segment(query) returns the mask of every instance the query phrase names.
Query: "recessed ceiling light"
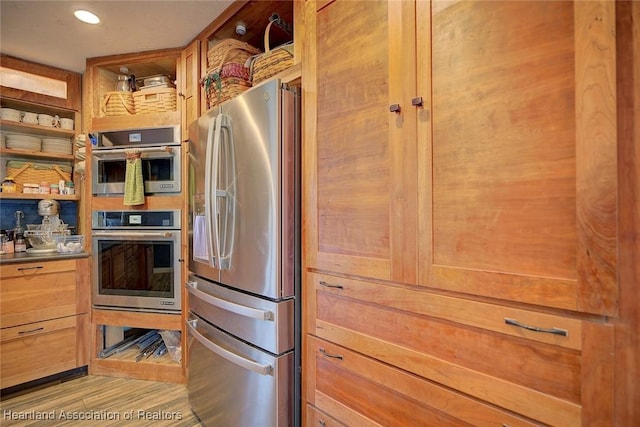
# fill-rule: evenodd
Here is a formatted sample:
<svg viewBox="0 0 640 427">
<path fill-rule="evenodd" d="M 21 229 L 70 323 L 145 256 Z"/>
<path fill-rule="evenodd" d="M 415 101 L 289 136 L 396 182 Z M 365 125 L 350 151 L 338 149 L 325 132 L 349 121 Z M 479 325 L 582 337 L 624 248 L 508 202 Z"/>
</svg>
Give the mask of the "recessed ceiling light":
<svg viewBox="0 0 640 427">
<path fill-rule="evenodd" d="M 76 10 L 74 13 L 75 17 L 81 21 L 90 24 L 96 24 L 100 23 L 100 19 L 96 15 L 91 12 L 84 10 Z"/>
</svg>

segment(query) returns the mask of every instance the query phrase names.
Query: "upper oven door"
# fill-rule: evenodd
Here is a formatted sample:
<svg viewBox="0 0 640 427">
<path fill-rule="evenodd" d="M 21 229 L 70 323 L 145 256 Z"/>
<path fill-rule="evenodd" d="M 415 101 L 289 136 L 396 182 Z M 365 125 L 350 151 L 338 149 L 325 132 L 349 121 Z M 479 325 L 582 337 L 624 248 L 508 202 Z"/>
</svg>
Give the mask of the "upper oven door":
<svg viewBox="0 0 640 427">
<path fill-rule="evenodd" d="M 146 147 L 140 149 L 143 179 L 146 193 L 176 193 L 181 191 L 181 146 Z M 93 194 L 100 195 L 124 194 L 124 189 L 126 170 L 126 156 L 128 149 L 93 149 L 92 154 L 92 190 Z"/>
</svg>

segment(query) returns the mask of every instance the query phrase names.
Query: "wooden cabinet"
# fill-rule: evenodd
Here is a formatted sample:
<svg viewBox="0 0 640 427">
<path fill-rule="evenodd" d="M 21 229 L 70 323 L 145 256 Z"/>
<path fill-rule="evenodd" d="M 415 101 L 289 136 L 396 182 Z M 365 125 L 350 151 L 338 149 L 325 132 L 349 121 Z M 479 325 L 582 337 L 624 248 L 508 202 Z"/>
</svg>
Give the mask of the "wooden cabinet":
<svg viewBox="0 0 640 427">
<path fill-rule="evenodd" d="M 91 132 L 159 127 L 181 125 L 182 179 L 185 183 L 188 178 L 188 124 L 198 116 L 198 98 L 199 42 L 195 41 L 184 49 L 168 49 L 87 59 L 87 71 L 85 75 L 85 120 Z M 105 331 L 131 328 L 154 329 L 166 329 L 184 332 L 185 314 L 150 313 L 126 309 L 118 310 L 102 310 L 94 308 L 92 312 L 90 373 L 96 374 L 185 383 L 185 361 L 176 362 L 168 356 L 143 362 L 135 362 L 136 355 L 129 352 L 103 359 L 99 358 L 99 352 L 105 348 Z M 106 114 L 101 107 L 104 94 L 114 90 L 121 67 L 127 67 L 128 73 L 140 78 L 156 75 L 169 75 L 176 80 L 176 109 L 172 111 L 147 112 L 140 114 L 112 116 Z M 102 252 L 102 278 L 104 285 L 126 283 L 129 288 L 135 289 L 147 286 L 141 282 L 143 271 L 153 268 L 153 255 L 151 246 L 144 248 L 140 245 L 117 245 Z M 143 209 L 152 210 L 182 209 L 182 224 L 188 224 L 187 191 L 188 185 L 182 183 L 182 192 L 168 195 L 147 195 L 143 206 L 124 206 L 122 197 L 93 197 L 87 192 L 87 197 L 91 200 L 90 211 Z M 187 237 L 185 232 L 179 247 L 184 260 L 187 256 Z M 181 263 L 182 274 L 181 283 L 186 281 L 186 265 Z M 86 179 L 90 181 L 93 172 L 89 166 Z M 187 342 L 182 333 L 182 347 Z M 86 220 L 89 224 L 91 219 L 88 213 Z"/>
<path fill-rule="evenodd" d="M 89 263 L 86 258 L 55 261 L 37 262 L 27 262 L 15 264 L 3 264 L 0 268 L 1 323 L 0 336 L 0 375 L 3 388 L 9 387 L 73 369 L 88 364 Z"/>
<path fill-rule="evenodd" d="M 622 413 L 612 400 L 633 401 L 614 379 L 624 371 L 614 367 L 615 351 L 633 343 L 616 343 L 615 327 L 633 322 L 633 315 L 619 313 L 619 177 L 618 156 L 634 142 L 618 138 L 620 114 L 617 85 L 630 88 L 614 71 L 625 60 L 616 38 L 624 17 L 612 2 L 336 2 L 305 2 L 305 36 L 302 61 L 304 96 L 303 208 L 304 330 L 304 400 L 310 404 L 307 420 L 323 413 L 346 425 L 401 425 L 421 423 L 428 425 L 528 425 L 610 425 Z M 423 393 L 409 393 L 411 381 Z M 625 304 L 637 308 L 637 296 Z"/>
<path fill-rule="evenodd" d="M 430 52 L 430 72 L 418 72 L 419 93 L 433 92 L 424 105 L 433 118 L 427 122 L 419 120 L 418 150 L 419 168 L 425 168 L 419 180 L 419 283 L 428 287 L 589 313 L 616 315 L 618 307 L 616 276 L 617 162 L 615 4 L 608 2 L 493 2 L 486 4 L 468 2 L 446 5 L 435 2 L 430 15 L 432 38 Z"/>
</svg>

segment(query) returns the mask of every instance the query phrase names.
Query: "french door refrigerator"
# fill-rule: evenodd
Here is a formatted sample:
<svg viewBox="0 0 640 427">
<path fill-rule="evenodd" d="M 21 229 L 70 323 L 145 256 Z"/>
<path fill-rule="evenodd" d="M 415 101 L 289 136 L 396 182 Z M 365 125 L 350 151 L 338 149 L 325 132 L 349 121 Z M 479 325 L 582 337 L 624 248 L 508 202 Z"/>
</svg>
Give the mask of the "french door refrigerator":
<svg viewBox="0 0 640 427">
<path fill-rule="evenodd" d="M 200 117 L 190 128 L 189 190 L 190 206 L 188 302 L 188 391 L 192 409 L 206 426 L 276 427 L 300 425 L 300 93 L 277 80 L 271 80 L 249 90 Z"/>
</svg>

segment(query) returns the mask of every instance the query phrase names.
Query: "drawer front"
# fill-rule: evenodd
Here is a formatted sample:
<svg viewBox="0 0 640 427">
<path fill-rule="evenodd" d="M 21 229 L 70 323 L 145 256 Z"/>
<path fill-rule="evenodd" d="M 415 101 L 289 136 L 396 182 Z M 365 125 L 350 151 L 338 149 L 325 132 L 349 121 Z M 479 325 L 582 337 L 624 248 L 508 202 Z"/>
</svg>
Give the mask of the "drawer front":
<svg viewBox="0 0 640 427">
<path fill-rule="evenodd" d="M 345 425 L 336 420 L 332 417 L 324 413 L 313 406 L 307 404 L 306 407 L 305 425 L 309 427 L 345 427 Z"/>
<path fill-rule="evenodd" d="M 33 262 L 29 262 L 13 264 L 4 264 L 0 266 L 0 279 L 5 279 L 13 277 L 20 277 L 24 278 L 45 274 L 75 270 L 76 262 L 75 260 L 61 260 L 59 261 Z"/>
<path fill-rule="evenodd" d="M 0 283 L 0 307 L 2 328 L 20 325 L 72 315 L 77 313 L 76 276 L 74 271 L 50 271 L 52 272 L 34 274 L 28 273 L 22 276 L 16 276 L 3 279 Z"/>
<path fill-rule="evenodd" d="M 437 385 L 410 373 L 390 366 L 342 347 L 314 337 L 308 337 L 306 366 L 313 371 L 309 373 L 306 392 L 307 399 L 318 409 L 345 424 L 351 426 L 491 426 L 501 425 L 518 426 L 531 426 L 537 424 Z"/>
<path fill-rule="evenodd" d="M 11 328 L 2 329 L 2 340 L 0 344 L 0 376 L 3 389 L 9 387 L 43 377 L 76 368 L 76 319 L 74 315 L 70 317 Z"/>
<path fill-rule="evenodd" d="M 568 318 L 434 294 L 424 291 L 315 274 L 310 274 L 308 278 L 311 285 L 307 330 L 317 336 L 500 407 L 551 425 L 580 425 L 582 389 L 581 321 Z M 533 331 L 522 326 L 561 330 L 563 335 Z"/>
</svg>

